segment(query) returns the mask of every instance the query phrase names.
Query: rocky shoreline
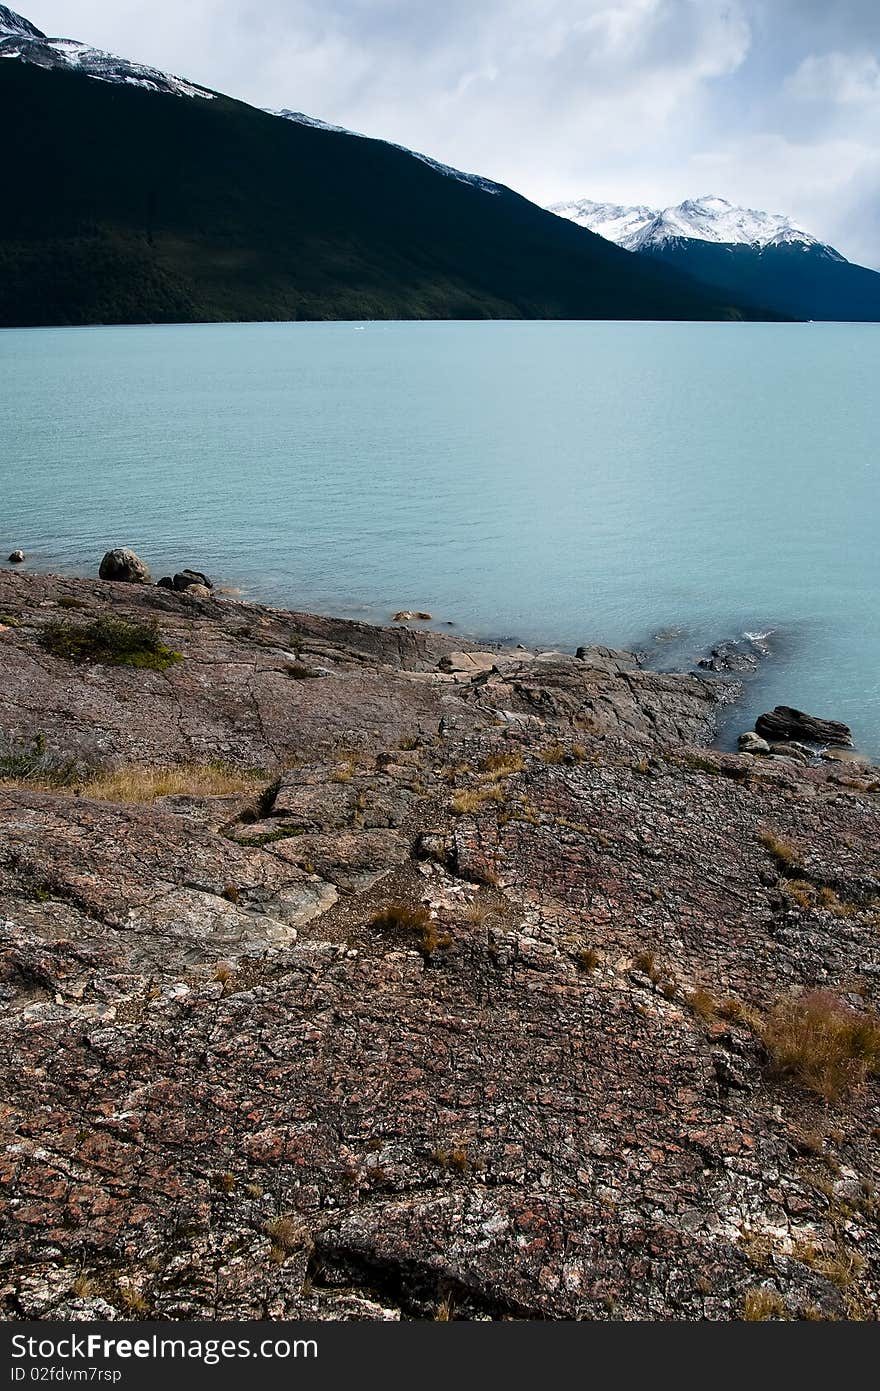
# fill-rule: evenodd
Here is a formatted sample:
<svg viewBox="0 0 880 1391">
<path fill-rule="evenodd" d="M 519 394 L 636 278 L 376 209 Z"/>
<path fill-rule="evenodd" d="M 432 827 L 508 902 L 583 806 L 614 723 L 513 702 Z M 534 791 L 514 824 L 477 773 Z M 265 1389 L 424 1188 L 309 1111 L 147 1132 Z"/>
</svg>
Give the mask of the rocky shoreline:
<svg viewBox="0 0 880 1391">
<path fill-rule="evenodd" d="M 880 982 L 880 769 L 805 757 L 776 725 L 781 757 L 708 748 L 737 685 L 724 675 L 654 673 L 632 655 L 591 646 L 573 655 L 474 645 L 425 628 L 379 627 L 240 603 L 201 583 L 139 584 L 1 572 L 0 1000 L 4 1038 L 1 1288 L 6 1318 L 874 1318 L 878 1315 L 880 1110 L 873 1036 Z M 850 1044 L 848 1053 L 817 1068 L 779 1049 L 780 1022 L 814 1007 Z"/>
</svg>

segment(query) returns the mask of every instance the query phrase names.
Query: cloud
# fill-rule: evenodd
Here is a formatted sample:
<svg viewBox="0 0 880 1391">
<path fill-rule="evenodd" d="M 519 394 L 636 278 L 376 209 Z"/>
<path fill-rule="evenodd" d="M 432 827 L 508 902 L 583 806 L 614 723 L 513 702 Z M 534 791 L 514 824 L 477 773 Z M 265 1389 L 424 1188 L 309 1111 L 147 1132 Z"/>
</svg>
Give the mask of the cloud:
<svg viewBox="0 0 880 1391">
<path fill-rule="evenodd" d="M 873 53 L 846 53 L 836 51 L 805 58 L 787 80 L 786 85 L 789 94 L 798 99 L 824 103 L 830 102 L 847 105 L 880 105 L 880 62 Z"/>
<path fill-rule="evenodd" d="M 504 181 L 541 203 L 579 195 L 664 206 L 708 191 L 791 214 L 816 234 L 877 265 L 880 260 L 875 151 L 880 141 L 880 5 L 871 0 L 617 0 L 246 0 L 34 0 L 33 22 L 198 80 L 258 105 L 299 109 L 374 136 L 398 141 L 447 162 Z"/>
</svg>

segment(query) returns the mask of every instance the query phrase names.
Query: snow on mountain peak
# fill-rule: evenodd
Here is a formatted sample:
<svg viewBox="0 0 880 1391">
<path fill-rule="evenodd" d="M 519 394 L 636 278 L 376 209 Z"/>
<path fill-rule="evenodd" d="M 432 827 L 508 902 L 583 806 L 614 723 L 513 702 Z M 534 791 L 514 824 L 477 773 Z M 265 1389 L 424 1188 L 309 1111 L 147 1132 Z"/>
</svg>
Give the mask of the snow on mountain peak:
<svg viewBox="0 0 880 1391">
<path fill-rule="evenodd" d="M 438 172 L 491 194 L 499 194 L 502 190 L 502 186 L 482 176 L 468 173 L 442 163 L 433 158 L 391 141 L 380 141 L 411 156 L 432 168 Z M 315 117 L 288 109 L 277 110 L 266 108 L 267 113 L 300 124 L 315 128 L 365 139 L 374 138 L 341 126 L 332 124 Z"/>
<path fill-rule="evenodd" d="M 659 210 L 641 206 L 625 206 L 596 202 L 586 199 L 554 204 L 548 210 L 575 222 L 631 251 L 646 250 L 676 240 L 699 240 L 724 244 L 744 244 L 760 247 L 790 243 L 806 247 L 822 245 L 818 240 L 786 216 L 740 207 L 717 195 L 708 195 Z"/>
<path fill-rule="evenodd" d="M 74 40 L 46 36 L 27 20 L 0 4 L 0 58 L 15 59 L 42 68 L 75 70 L 91 78 L 105 82 L 139 86 L 155 92 L 182 96 L 212 99 L 214 94 L 199 86 L 153 68 L 118 57 Z"/>
<path fill-rule="evenodd" d="M 32 39 L 45 39 L 45 35 L 27 20 L 5 6 L 0 5 L 0 36 L 16 35 Z"/>
</svg>

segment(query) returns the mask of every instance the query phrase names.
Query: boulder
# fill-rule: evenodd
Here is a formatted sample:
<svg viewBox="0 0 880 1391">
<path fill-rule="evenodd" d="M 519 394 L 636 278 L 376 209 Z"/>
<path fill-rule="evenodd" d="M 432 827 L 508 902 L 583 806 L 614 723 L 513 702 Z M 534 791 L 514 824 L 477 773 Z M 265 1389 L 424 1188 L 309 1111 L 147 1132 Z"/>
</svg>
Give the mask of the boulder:
<svg viewBox="0 0 880 1391">
<path fill-rule="evenodd" d="M 17 564 L 26 561 L 25 552 L 20 549 L 16 549 L 9 555 L 8 559 L 9 563 Z"/>
<path fill-rule="evenodd" d="M 202 572 L 187 568 L 173 575 L 172 585 L 175 590 L 182 591 L 197 585 L 210 590 L 214 587 L 213 582 Z"/>
<path fill-rule="evenodd" d="M 127 548 L 115 548 L 104 554 L 99 569 L 99 578 L 106 580 L 133 583 L 150 583 L 150 569 L 135 552 Z"/>
<path fill-rule="evenodd" d="M 174 585 L 172 577 L 168 576 L 162 576 L 157 582 L 157 586 L 168 589 L 174 589 Z"/>
<path fill-rule="evenodd" d="M 205 599 L 213 597 L 211 589 L 205 585 L 194 583 L 180 591 L 185 597 L 195 599 Z"/>
<path fill-rule="evenodd" d="M 449 866 L 452 856 L 452 848 L 449 836 L 442 830 L 428 830 L 418 833 L 413 850 L 413 857 L 419 860 L 430 860 L 445 866 Z"/>
<path fill-rule="evenodd" d="M 770 752 L 770 744 L 754 731 L 747 731 L 740 734 L 738 741 L 739 752 L 760 756 L 767 756 Z"/>
<path fill-rule="evenodd" d="M 428 621 L 432 619 L 432 614 L 423 611 L 402 610 L 395 613 L 393 616 L 393 622 Z"/>
<path fill-rule="evenodd" d="M 440 670 L 447 673 L 465 676 L 469 679 L 475 676 L 490 672 L 494 669 L 499 660 L 499 655 L 491 652 L 479 651 L 472 652 L 464 651 L 454 651 L 445 654 L 438 664 Z"/>
<path fill-rule="evenodd" d="M 778 706 L 772 711 L 761 715 L 756 722 L 755 728 L 757 733 L 769 742 L 798 740 L 813 744 L 825 744 L 851 747 L 853 742 L 850 728 L 842 723 L 815 717 L 792 707 Z"/>
<path fill-rule="evenodd" d="M 774 756 L 798 761 L 804 763 L 809 762 L 812 756 L 810 752 L 798 744 L 793 742 L 777 741 L 769 745 L 770 754 Z"/>
</svg>

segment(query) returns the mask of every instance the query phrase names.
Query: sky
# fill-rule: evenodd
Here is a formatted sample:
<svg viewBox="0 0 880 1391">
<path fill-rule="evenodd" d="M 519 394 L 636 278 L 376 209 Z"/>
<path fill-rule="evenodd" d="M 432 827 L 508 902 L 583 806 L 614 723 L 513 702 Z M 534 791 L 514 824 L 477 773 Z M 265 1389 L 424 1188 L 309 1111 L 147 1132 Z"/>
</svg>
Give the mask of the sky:
<svg viewBox="0 0 880 1391">
<path fill-rule="evenodd" d="M 294 109 L 378 137 L 396 141 L 448 163 L 502 181 L 540 204 L 580 197 L 661 207 L 710 193 L 747 206 L 786 214 L 852 259 L 880 269 L 880 3 L 876 0 L 35 0 L 13 6 L 49 35 L 74 38 L 189 78 L 259 106 Z"/>
</svg>

